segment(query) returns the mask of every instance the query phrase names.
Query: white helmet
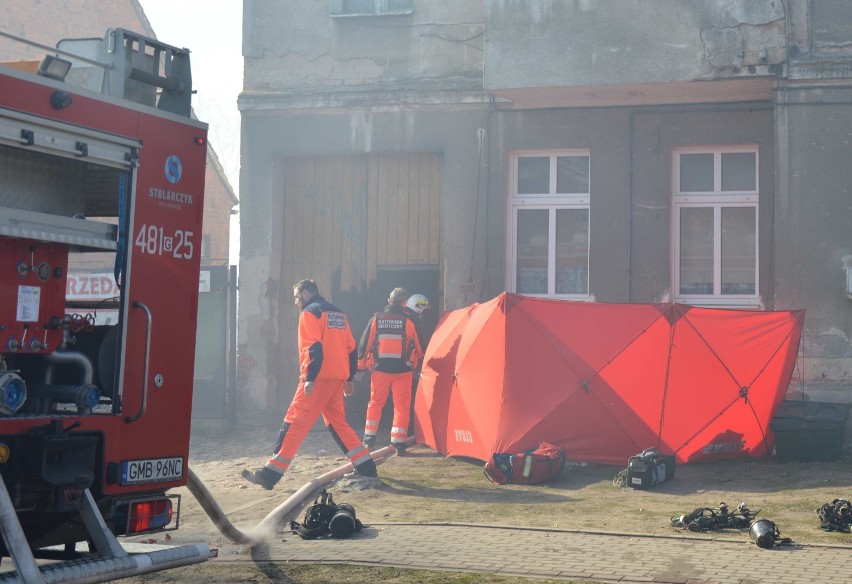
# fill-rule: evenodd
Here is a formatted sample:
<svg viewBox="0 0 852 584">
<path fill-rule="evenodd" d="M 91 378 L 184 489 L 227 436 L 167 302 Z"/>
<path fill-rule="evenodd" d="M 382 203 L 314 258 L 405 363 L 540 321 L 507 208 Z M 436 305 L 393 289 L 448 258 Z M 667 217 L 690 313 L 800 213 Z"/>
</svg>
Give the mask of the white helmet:
<svg viewBox="0 0 852 584">
<path fill-rule="evenodd" d="M 412 311 L 418 314 L 422 314 L 430 305 L 428 298 L 421 294 L 415 294 L 409 297 L 406 303 L 406 307 Z"/>
</svg>

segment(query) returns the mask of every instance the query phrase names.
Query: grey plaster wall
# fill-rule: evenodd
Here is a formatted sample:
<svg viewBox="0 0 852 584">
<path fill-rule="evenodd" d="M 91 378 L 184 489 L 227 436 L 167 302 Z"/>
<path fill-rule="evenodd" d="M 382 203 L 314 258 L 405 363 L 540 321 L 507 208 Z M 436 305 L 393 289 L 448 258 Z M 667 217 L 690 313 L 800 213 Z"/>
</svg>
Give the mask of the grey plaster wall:
<svg viewBox="0 0 852 584">
<path fill-rule="evenodd" d="M 485 87 L 490 90 L 536 87 L 568 87 L 619 84 L 688 81 L 738 74 L 737 67 L 782 63 L 785 58 L 785 8 L 781 0 L 490 0 L 486 2 L 486 26 Z"/>
<path fill-rule="evenodd" d="M 846 267 L 852 267 L 852 90 L 848 86 L 837 88 L 780 88 L 777 93 L 778 175 L 779 186 L 776 212 L 777 232 L 777 303 L 782 306 L 807 308 L 804 342 L 804 375 L 810 389 L 831 389 L 832 385 L 843 384 L 848 399 L 848 385 L 852 380 L 852 304 L 846 293 Z"/>
<path fill-rule="evenodd" d="M 836 56 L 843 55 L 848 56 L 852 55 L 852 39 L 850 39 L 850 26 L 852 26 L 852 4 L 846 0 L 820 0 L 812 3 L 810 12 L 812 41 L 812 49 L 816 54 Z"/>
<path fill-rule="evenodd" d="M 245 89 L 239 100 L 243 117 L 241 186 L 240 365 L 241 396 L 262 410 L 277 387 L 290 387 L 293 377 L 281 378 L 282 348 L 296 333 L 277 329 L 279 309 L 290 310 L 289 284 L 279 280 L 281 244 L 275 166 L 281 156 L 410 151 L 441 152 L 444 169 L 441 243 L 445 310 L 492 298 L 507 287 L 506 272 L 509 164 L 513 150 L 587 148 L 591 151 L 590 292 L 598 302 L 652 302 L 670 299 L 672 239 L 672 149 L 690 145 L 758 144 L 760 153 L 760 291 L 763 309 L 807 309 L 803 365 L 797 375 L 807 387 L 838 388 L 838 401 L 848 401 L 852 370 L 852 300 L 846 299 L 845 268 L 852 265 L 852 206 L 848 191 L 852 178 L 852 88 L 852 41 L 844 24 L 851 14 L 848 0 L 420 0 L 411 16 L 332 18 L 329 1 L 244 0 Z M 657 83 L 667 106 L 515 110 L 497 98 L 489 109 L 487 91 L 531 88 L 518 94 L 533 97 L 537 89 Z M 742 75 L 772 76 L 778 88 L 775 101 L 679 106 L 676 85 L 667 95 L 666 82 L 725 80 Z"/>
<path fill-rule="evenodd" d="M 245 89 L 267 91 L 365 87 L 392 84 L 396 87 L 413 86 L 481 86 L 482 80 L 484 12 L 482 1 L 431 0 L 416 3 L 416 10 L 410 15 L 335 18 L 330 15 L 330 2 L 317 0 L 245 0 L 244 15 L 243 53 L 245 58 Z"/>
</svg>

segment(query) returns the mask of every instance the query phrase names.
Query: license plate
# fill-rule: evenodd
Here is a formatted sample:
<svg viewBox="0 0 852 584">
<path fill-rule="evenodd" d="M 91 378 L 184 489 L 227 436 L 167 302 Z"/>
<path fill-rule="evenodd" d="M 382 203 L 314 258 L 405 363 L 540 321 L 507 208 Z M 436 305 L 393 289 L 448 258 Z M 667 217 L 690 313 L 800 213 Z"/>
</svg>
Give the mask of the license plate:
<svg viewBox="0 0 852 584">
<path fill-rule="evenodd" d="M 183 457 L 172 457 L 165 458 L 123 461 L 122 468 L 121 484 L 129 485 L 158 482 L 168 482 L 183 479 Z"/>
</svg>

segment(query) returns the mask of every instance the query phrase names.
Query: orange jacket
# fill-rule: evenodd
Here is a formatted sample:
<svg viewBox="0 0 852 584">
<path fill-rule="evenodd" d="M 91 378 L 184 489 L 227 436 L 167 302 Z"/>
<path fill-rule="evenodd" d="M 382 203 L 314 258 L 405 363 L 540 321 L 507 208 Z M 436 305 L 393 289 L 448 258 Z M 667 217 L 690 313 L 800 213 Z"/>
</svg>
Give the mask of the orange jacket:
<svg viewBox="0 0 852 584">
<path fill-rule="evenodd" d="M 351 380 L 357 370 L 357 356 L 356 345 L 350 329 L 347 316 L 319 295 L 314 295 L 299 315 L 298 344 L 300 368 L 300 379 L 304 381 L 327 380 Z"/>
<path fill-rule="evenodd" d="M 402 373 L 410 371 L 416 367 L 422 352 L 415 325 L 400 306 L 388 305 L 383 312 L 375 314 L 370 321 L 360 339 L 358 354 L 358 368 L 363 370 L 369 368 L 388 373 Z"/>
</svg>

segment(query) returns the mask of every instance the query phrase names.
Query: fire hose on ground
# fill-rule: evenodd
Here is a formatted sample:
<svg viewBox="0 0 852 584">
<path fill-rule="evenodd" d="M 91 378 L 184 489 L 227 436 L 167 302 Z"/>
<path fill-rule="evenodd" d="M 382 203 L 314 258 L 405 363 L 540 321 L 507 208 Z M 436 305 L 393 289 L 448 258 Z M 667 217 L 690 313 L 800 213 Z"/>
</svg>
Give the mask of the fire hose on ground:
<svg viewBox="0 0 852 584">
<path fill-rule="evenodd" d="M 306 483 L 250 530 L 244 531 L 234 526 L 206 487 L 190 467 L 188 471 L 188 479 L 187 486 L 192 495 L 197 499 L 202 508 L 223 536 L 235 543 L 248 545 L 254 547 L 262 544 L 275 535 L 278 526 L 295 518 L 308 502 L 314 499 L 322 489 L 355 469 L 350 461 L 349 462 Z M 388 446 L 370 453 L 377 466 L 397 452 L 392 446 Z M 409 442 L 413 442 L 413 438 L 409 438 Z"/>
</svg>

